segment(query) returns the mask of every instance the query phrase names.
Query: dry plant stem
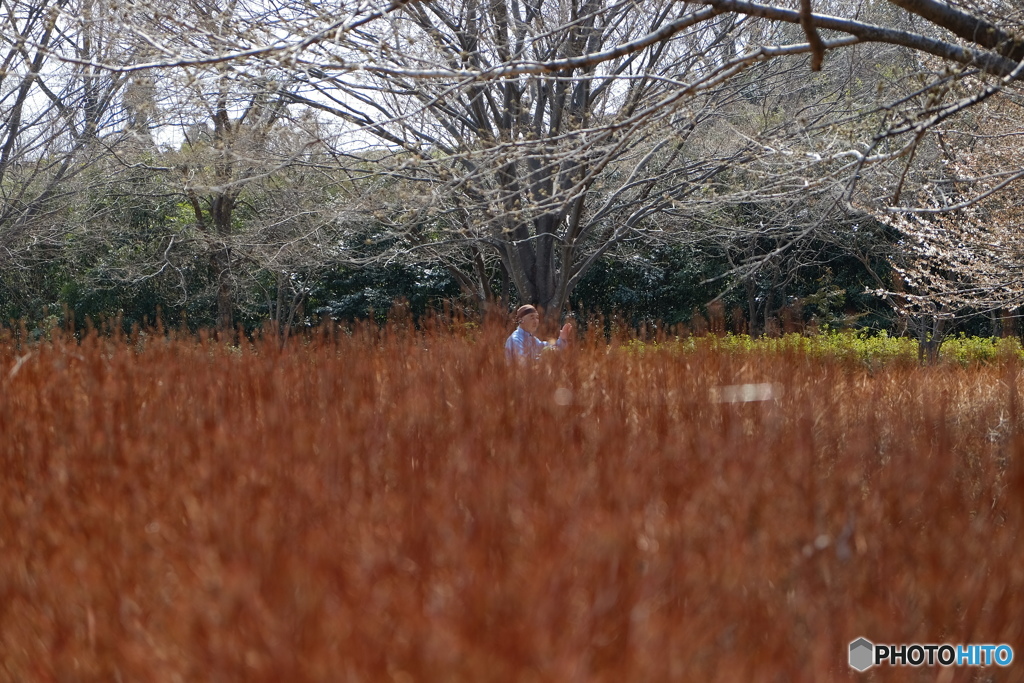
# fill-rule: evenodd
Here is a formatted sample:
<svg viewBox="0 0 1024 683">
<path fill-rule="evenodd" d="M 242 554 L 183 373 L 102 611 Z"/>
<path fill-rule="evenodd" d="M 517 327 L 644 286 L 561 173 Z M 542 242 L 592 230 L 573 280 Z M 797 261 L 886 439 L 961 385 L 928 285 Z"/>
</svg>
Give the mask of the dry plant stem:
<svg viewBox="0 0 1024 683">
<path fill-rule="evenodd" d="M 529 368 L 504 364 L 501 327 L 453 328 L 437 321 L 423 329 L 361 327 L 312 339 L 226 345 L 180 338 L 53 340 L 26 351 L 8 340 L 0 345 L 0 673 L 4 680 L 207 680 L 632 681 L 849 680 L 846 645 L 860 635 L 878 642 L 1020 643 L 1024 623 L 1024 548 L 1017 540 L 1024 489 L 1019 421 L 1020 367 L 1013 363 L 968 368 L 903 364 L 874 368 L 794 354 L 646 351 L 592 337 Z M 725 386 L 773 383 L 775 400 L 740 403 L 715 402 Z M 935 680 L 928 667 L 877 672 L 909 680 Z M 995 680 L 1020 680 L 1020 671 L 989 669 Z"/>
</svg>

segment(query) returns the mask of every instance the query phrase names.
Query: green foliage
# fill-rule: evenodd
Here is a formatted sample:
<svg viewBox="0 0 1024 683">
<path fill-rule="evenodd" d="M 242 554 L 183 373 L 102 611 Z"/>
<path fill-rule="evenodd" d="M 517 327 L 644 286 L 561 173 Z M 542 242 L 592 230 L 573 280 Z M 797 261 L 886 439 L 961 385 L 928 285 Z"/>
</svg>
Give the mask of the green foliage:
<svg viewBox="0 0 1024 683">
<path fill-rule="evenodd" d="M 918 362 L 918 342 L 915 338 L 891 336 L 884 330 L 876 333 L 868 330 L 853 331 L 824 329 L 820 334 L 806 335 L 792 333 L 774 337 L 754 337 L 744 334 L 705 335 L 680 338 L 660 343 L 646 343 L 632 339 L 623 346 L 632 352 L 645 353 L 655 349 L 675 352 L 720 351 L 735 353 L 796 353 L 813 358 L 829 357 L 846 359 L 874 367 L 893 362 Z M 939 362 L 963 365 L 991 363 L 1015 354 L 1024 361 L 1024 349 L 1016 337 L 998 338 L 960 335 L 945 340 L 940 349 Z"/>
<path fill-rule="evenodd" d="M 962 333 L 944 340 L 940 350 L 940 359 L 958 363 L 965 365 L 975 362 L 994 362 L 1001 358 L 1015 355 L 1024 359 L 1024 351 L 1018 338 L 1014 337 L 1005 337 L 1004 338 L 968 336 Z"/>
<path fill-rule="evenodd" d="M 577 288 L 571 299 L 573 308 L 588 313 L 599 313 L 607 318 L 617 314 L 624 316 L 628 324 L 635 326 L 647 321 L 659 321 L 669 325 L 690 322 L 696 310 L 701 309 L 721 291 L 721 283 L 715 280 L 725 272 L 726 265 L 719 255 L 694 246 L 634 249 L 631 253 L 611 256 L 594 265 Z"/>
<path fill-rule="evenodd" d="M 458 285 L 443 268 L 420 268 L 397 264 L 358 269 L 342 268 L 334 269 L 320 278 L 310 294 L 310 306 L 317 317 L 341 320 L 351 320 L 372 317 L 382 323 L 396 301 L 406 302 L 411 313 L 418 318 L 432 308 L 440 308 L 443 301 L 457 297 L 459 293 Z"/>
<path fill-rule="evenodd" d="M 625 245 L 592 267 L 571 297 L 573 309 L 610 318 L 617 315 L 633 327 L 653 322 L 693 326 L 695 315 L 729 318 L 723 325 L 738 333 L 751 329 L 750 312 L 753 308 L 758 318 L 752 329 L 762 330 L 766 320 L 773 320 L 782 331 L 804 330 L 806 326 L 884 329 L 892 327 L 892 311 L 886 302 L 867 292 L 879 286 L 872 274 L 888 279 L 892 272 L 884 257 L 891 236 L 879 226 L 836 227 L 847 232 L 850 245 L 812 240 L 786 262 L 775 261 L 744 275 L 735 274 L 731 262 L 740 262 L 744 258 L 756 259 L 779 249 L 777 241 L 751 237 L 741 244 L 723 244 L 710 239 L 704 244 L 648 247 L 642 244 Z M 759 214 L 737 211 L 737 215 L 720 219 L 756 223 Z M 708 304 L 714 300 L 719 313 L 709 313 Z"/>
</svg>

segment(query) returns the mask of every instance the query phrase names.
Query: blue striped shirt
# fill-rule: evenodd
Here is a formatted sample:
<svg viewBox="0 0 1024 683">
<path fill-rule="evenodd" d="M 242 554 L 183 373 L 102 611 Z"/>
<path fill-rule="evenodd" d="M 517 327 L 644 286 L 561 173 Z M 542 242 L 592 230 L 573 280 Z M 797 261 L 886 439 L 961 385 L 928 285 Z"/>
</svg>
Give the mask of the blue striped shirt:
<svg viewBox="0 0 1024 683">
<path fill-rule="evenodd" d="M 553 345 L 548 342 L 543 341 L 519 326 L 508 338 L 505 344 L 506 361 L 512 361 L 517 359 L 532 360 L 537 360 L 545 348 L 554 346 L 559 347 L 564 344 L 560 338 L 557 343 Z"/>
</svg>

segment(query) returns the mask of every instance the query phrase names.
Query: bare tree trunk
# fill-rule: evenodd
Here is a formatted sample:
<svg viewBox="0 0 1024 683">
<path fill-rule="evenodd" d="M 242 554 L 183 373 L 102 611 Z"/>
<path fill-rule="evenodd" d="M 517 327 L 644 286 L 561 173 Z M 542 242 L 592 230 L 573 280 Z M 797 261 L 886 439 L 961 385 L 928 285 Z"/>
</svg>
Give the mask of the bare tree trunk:
<svg viewBox="0 0 1024 683">
<path fill-rule="evenodd" d="M 233 331 L 233 292 L 230 263 L 231 257 L 229 248 L 225 246 L 216 250 L 212 256 L 213 263 L 217 272 L 217 327 L 219 331 L 226 333 Z"/>
<path fill-rule="evenodd" d="M 217 329 L 225 333 L 233 330 L 233 284 L 231 263 L 232 257 L 228 240 L 230 236 L 234 199 L 229 192 L 218 196 L 213 201 L 211 207 L 218 244 L 213 257 L 217 270 Z"/>
<path fill-rule="evenodd" d="M 944 340 L 944 334 L 946 319 L 935 315 L 927 317 L 918 328 L 918 351 L 919 363 L 931 365 L 937 363 L 941 345 Z"/>
<path fill-rule="evenodd" d="M 759 335 L 758 322 L 758 308 L 756 298 L 756 288 L 751 276 L 744 280 L 747 299 L 749 326 L 748 334 L 752 337 L 756 337 Z"/>
</svg>

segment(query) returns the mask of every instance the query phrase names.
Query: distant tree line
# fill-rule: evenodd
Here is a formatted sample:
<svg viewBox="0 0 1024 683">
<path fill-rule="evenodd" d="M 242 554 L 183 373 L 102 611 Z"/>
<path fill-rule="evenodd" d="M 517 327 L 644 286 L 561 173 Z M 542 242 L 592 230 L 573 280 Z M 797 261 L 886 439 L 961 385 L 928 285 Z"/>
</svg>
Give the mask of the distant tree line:
<svg viewBox="0 0 1024 683">
<path fill-rule="evenodd" d="M 659 323 L 699 332 L 714 324 L 725 330 L 757 334 L 809 329 L 819 326 L 894 329 L 900 322 L 890 305 L 869 291 L 892 283 L 890 257 L 897 232 L 866 216 L 856 230 L 838 222 L 833 231 L 851 239 L 844 244 L 816 236 L 792 243 L 785 234 L 775 238 L 758 223 L 740 240 L 658 244 L 639 239 L 622 242 L 591 267 L 566 307 L 581 317 L 614 318 L 630 326 Z M 76 210 L 94 217 L 83 223 L 95 226 L 102 217 L 105 229 L 68 234 L 66 241 L 27 247 L 19 267 L 0 271 L 0 318 L 8 325 L 24 322 L 29 328 L 116 321 L 127 329 L 162 322 L 165 326 L 212 327 L 218 326 L 218 278 L 207 257 L 205 243 L 191 230 L 182 228 L 194 217 L 187 201 L 166 201 L 156 182 L 137 171 L 129 189 L 95 196 Z M 346 241 L 349 263 L 305 262 L 284 271 L 256 263 L 234 278 L 233 305 L 235 324 L 251 331 L 271 321 L 294 328 L 312 327 L 329 320 L 348 321 L 372 316 L 384 321 L 397 300 L 415 317 L 446 306 L 472 318 L 497 308 L 507 310 L 524 301 L 510 287 L 487 308 L 463 289 L 449 268 L 430 259 L 384 260 L 379 256 L 391 250 L 389 225 L 347 228 L 333 238 Z M 756 207 L 741 207 L 731 220 L 764 222 Z M 247 196 L 242 215 L 271 200 Z M 494 292 L 502 292 L 501 273 L 494 272 L 488 285 Z M 755 267 L 737 268 L 760 259 Z"/>
</svg>

